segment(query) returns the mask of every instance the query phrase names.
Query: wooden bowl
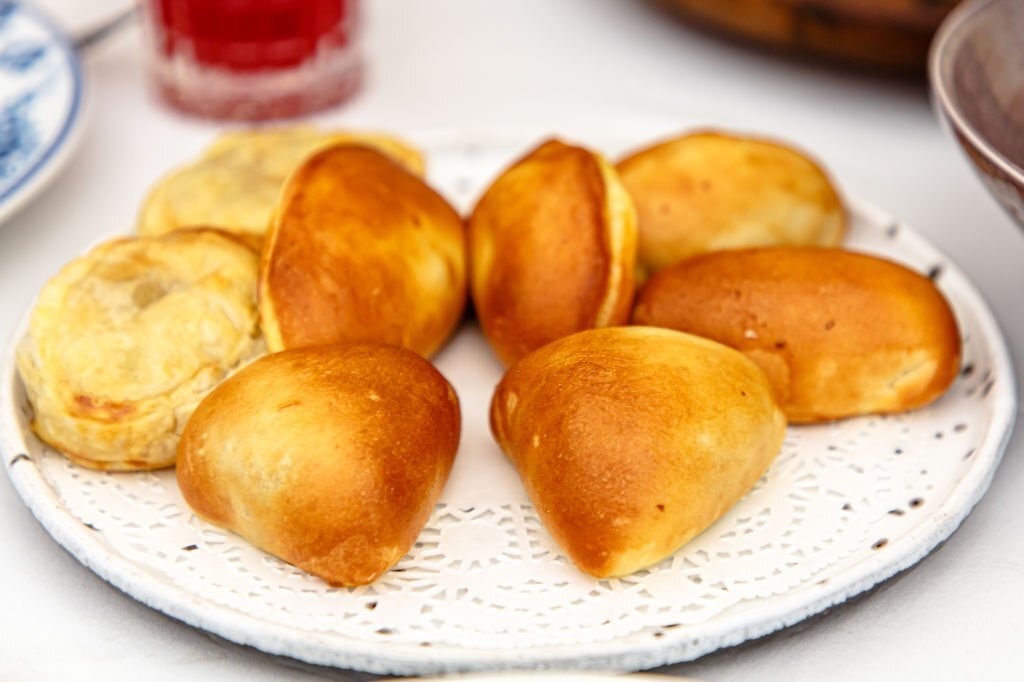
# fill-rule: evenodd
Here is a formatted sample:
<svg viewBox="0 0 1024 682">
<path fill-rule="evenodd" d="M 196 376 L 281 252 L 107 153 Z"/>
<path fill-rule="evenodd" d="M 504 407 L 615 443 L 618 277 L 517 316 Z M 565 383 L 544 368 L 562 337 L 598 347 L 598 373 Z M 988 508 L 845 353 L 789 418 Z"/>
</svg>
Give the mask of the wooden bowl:
<svg viewBox="0 0 1024 682">
<path fill-rule="evenodd" d="M 656 3 L 699 25 L 794 54 L 816 57 L 892 72 L 923 73 L 932 36 L 945 16 L 953 9 L 959 0 L 651 0 Z"/>
</svg>

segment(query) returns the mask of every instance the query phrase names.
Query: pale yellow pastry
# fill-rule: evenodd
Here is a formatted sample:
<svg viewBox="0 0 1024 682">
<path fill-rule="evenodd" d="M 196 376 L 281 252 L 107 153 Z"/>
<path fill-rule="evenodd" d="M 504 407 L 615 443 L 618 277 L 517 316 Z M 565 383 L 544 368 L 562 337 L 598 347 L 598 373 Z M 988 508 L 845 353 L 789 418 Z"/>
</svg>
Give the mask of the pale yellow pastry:
<svg viewBox="0 0 1024 682">
<path fill-rule="evenodd" d="M 708 251 L 759 246 L 796 245 L 837 246 L 847 225 L 845 210 L 838 194 L 825 172 L 810 158 L 791 147 L 761 139 L 714 132 L 700 132 L 677 137 L 632 154 L 616 164 L 620 177 L 635 201 L 639 219 L 638 263 L 640 280 L 686 257 Z"/>
<path fill-rule="evenodd" d="M 317 150 L 341 142 L 355 142 L 373 147 L 387 154 L 417 175 L 423 175 L 424 163 L 418 151 L 398 139 L 380 134 L 320 130 L 308 126 L 246 130 L 226 133 L 213 142 L 200 159 L 163 177 L 150 192 L 140 211 L 137 228 L 142 235 L 162 234 L 179 228 L 205 226 L 261 237 L 267 228 L 272 211 L 287 177 L 306 158 Z"/>
<path fill-rule="evenodd" d="M 152 469 L 174 465 L 178 438 L 195 405 L 225 376 L 264 351 L 255 300 L 259 256 L 235 238 L 213 230 L 185 230 L 158 237 L 118 239 L 104 243 L 67 265 L 43 287 L 31 315 L 28 332 L 17 350 L 17 364 L 34 411 L 33 429 L 40 438 L 81 465 L 104 470 Z"/>
<path fill-rule="evenodd" d="M 262 357 L 223 383 L 201 403 L 186 426 L 180 445 L 177 477 L 183 496 L 198 516 L 237 533 L 259 547 L 334 584 L 350 586 L 372 582 L 408 552 L 426 522 L 450 472 L 460 437 L 459 401 L 450 385 L 430 363 L 408 350 L 380 344 L 347 344 L 290 350 Z"/>
<path fill-rule="evenodd" d="M 343 342 L 377 342 L 403 346 L 429 357 L 444 343 L 461 319 L 466 297 L 465 237 L 461 218 L 444 199 L 418 177 L 377 149 L 354 145 L 337 145 L 322 150 L 307 159 L 290 177 L 275 210 L 262 255 L 259 302 L 263 330 L 270 350 Z"/>
<path fill-rule="evenodd" d="M 632 305 L 637 234 L 636 212 L 614 169 L 597 152 L 549 139 L 503 172 L 480 199 L 469 221 L 471 288 L 475 308 L 486 336 L 497 355 L 507 366 L 543 344 L 578 331 L 627 323 Z"/>
<path fill-rule="evenodd" d="M 580 332 L 552 342 L 520 360 L 506 374 L 493 395 L 490 426 L 499 444 L 516 466 L 541 520 L 579 569 L 597 577 L 624 575 L 659 562 L 710 525 L 747 493 L 779 452 L 787 425 L 764 374 L 744 355 L 715 342 L 674 331 L 647 327 L 619 327 Z"/>
</svg>

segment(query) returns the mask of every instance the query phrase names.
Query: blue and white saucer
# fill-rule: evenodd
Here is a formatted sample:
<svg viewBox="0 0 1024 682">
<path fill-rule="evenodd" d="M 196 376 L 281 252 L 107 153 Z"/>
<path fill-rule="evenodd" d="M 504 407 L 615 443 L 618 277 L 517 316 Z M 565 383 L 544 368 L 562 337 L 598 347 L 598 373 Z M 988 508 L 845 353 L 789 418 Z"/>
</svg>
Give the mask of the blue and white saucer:
<svg viewBox="0 0 1024 682">
<path fill-rule="evenodd" d="M 67 39 L 53 23 L 30 5 L 12 0 L 0 0 L 0 222 L 4 221 L 55 178 L 58 171 L 68 160 L 80 132 L 82 120 L 83 79 L 77 54 Z"/>
</svg>

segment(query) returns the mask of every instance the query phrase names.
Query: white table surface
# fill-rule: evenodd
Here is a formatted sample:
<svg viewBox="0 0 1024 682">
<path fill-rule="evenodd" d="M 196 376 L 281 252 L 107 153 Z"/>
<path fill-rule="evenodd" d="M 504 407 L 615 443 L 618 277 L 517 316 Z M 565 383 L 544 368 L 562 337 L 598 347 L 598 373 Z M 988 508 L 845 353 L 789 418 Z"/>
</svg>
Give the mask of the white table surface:
<svg viewBox="0 0 1024 682">
<path fill-rule="evenodd" d="M 933 116 L 925 88 L 770 58 L 680 27 L 644 4 L 630 0 L 515 0 L 366 1 L 365 51 L 370 67 L 365 88 L 353 102 L 323 118 L 330 123 L 390 129 L 521 127 L 574 131 L 645 119 L 703 123 L 775 134 L 815 151 L 848 193 L 874 201 L 920 230 L 956 260 L 987 297 L 1007 337 L 1017 368 L 1024 368 L 1024 236 L 996 206 Z M 900 579 L 813 622 L 762 641 L 669 669 L 706 680 L 929 679 L 1008 679 L 1021 659 L 1019 634 L 1024 628 L 1024 494 L 1024 437 L 1014 438 L 990 491 L 961 528 L 941 549 Z M 6 477 L 0 476 L 0 680 L 135 679 L 300 680 L 318 676 L 359 678 L 355 672 L 297 669 L 295 663 L 219 642 L 143 606 L 104 583 L 53 542 L 21 502 Z M 194 153 L 217 126 L 176 117 L 148 99 L 139 63 L 139 35 L 131 28 L 89 54 L 91 117 L 84 143 L 64 174 L 29 207 L 0 228 L 0 334 L 6 337 L 34 293 L 59 266 L 105 234 L 129 229 L 144 189 L 165 169 Z"/>
</svg>

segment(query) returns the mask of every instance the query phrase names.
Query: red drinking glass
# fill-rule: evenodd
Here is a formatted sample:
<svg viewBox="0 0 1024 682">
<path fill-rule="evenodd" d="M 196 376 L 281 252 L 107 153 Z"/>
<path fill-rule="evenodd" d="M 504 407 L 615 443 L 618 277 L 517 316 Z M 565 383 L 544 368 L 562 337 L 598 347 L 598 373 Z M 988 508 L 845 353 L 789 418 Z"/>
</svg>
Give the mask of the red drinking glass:
<svg viewBox="0 0 1024 682">
<path fill-rule="evenodd" d="M 149 66 L 156 91 L 162 99 L 178 109 L 208 117 L 251 121 L 293 117 L 310 113 L 344 101 L 358 89 L 361 70 L 357 44 L 357 0 L 141 0 L 150 45 Z"/>
</svg>

